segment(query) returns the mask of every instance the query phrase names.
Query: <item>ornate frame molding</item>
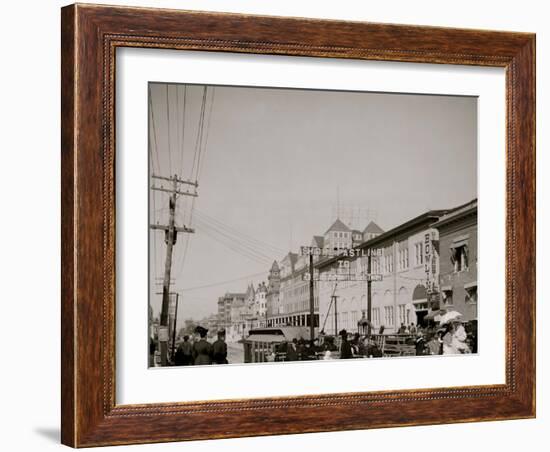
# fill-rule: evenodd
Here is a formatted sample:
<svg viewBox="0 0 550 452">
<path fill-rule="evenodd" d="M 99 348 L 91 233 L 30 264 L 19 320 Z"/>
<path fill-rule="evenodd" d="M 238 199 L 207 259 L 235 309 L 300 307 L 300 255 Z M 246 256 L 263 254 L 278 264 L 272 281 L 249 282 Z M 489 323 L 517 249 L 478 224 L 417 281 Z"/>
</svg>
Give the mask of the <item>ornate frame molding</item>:
<svg viewBox="0 0 550 452">
<path fill-rule="evenodd" d="M 531 34 L 286 18 L 85 5 L 77 4 L 62 8 L 62 438 L 63 443 L 75 447 L 354 429 L 533 417 L 535 413 L 535 36 Z M 236 400 L 120 406 L 115 404 L 115 128 L 114 102 L 116 50 L 120 46 L 361 59 L 506 67 L 507 136 L 506 279 L 506 383 L 501 385 Z M 448 405 L 447 400 L 461 400 L 460 406 Z M 357 417 L 358 408 L 366 415 Z"/>
</svg>

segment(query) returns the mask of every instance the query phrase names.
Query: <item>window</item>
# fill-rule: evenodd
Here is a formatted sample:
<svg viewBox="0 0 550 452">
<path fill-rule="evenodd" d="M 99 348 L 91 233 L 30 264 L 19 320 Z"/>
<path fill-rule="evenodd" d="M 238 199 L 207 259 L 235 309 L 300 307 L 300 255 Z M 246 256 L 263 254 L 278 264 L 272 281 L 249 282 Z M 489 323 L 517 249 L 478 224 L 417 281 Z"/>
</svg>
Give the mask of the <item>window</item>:
<svg viewBox="0 0 550 452">
<path fill-rule="evenodd" d="M 356 313 L 355 311 L 352 311 L 348 314 L 350 314 L 350 322 L 348 326 L 351 329 L 355 329 L 356 323 L 355 319 Z"/>
<path fill-rule="evenodd" d="M 380 308 L 373 308 L 372 311 L 372 322 L 374 325 L 379 326 L 380 324 Z"/>
<path fill-rule="evenodd" d="M 391 254 L 391 247 L 390 247 L 386 249 L 387 251 L 384 257 L 384 269 L 385 273 L 392 273 L 394 268 L 394 263 L 393 254 Z"/>
<path fill-rule="evenodd" d="M 442 291 L 442 297 L 444 304 L 448 305 L 452 305 L 453 301 L 453 293 L 452 289 L 445 289 L 445 287 Z"/>
<path fill-rule="evenodd" d="M 471 287 L 465 287 L 465 301 L 466 303 L 475 304 L 477 303 L 477 286 L 473 286 Z"/>
<path fill-rule="evenodd" d="M 398 255 L 398 262 L 399 268 L 400 270 L 404 270 L 408 268 L 409 264 L 409 257 L 408 248 L 404 248 L 399 250 Z"/>
<path fill-rule="evenodd" d="M 422 242 L 419 242 L 415 244 L 415 266 L 418 266 L 423 264 L 423 251 Z"/>
<path fill-rule="evenodd" d="M 467 245 L 461 245 L 459 246 L 455 246 L 451 248 L 451 261 L 454 266 L 454 271 L 457 272 L 463 271 L 468 269 L 468 249 Z"/>
<path fill-rule="evenodd" d="M 385 306 L 384 308 L 385 320 L 385 324 L 388 326 L 393 326 L 394 324 L 394 311 L 393 306 Z"/>
<path fill-rule="evenodd" d="M 408 324 L 407 322 L 406 311 L 406 305 L 404 304 L 400 304 L 398 307 L 399 323 Z"/>
<path fill-rule="evenodd" d="M 373 257 L 372 259 L 373 273 L 377 274 L 381 274 L 382 272 L 381 261 L 381 257 Z"/>
<path fill-rule="evenodd" d="M 347 329 L 348 317 L 348 313 L 346 312 L 342 312 L 341 317 L 341 329 Z"/>
</svg>

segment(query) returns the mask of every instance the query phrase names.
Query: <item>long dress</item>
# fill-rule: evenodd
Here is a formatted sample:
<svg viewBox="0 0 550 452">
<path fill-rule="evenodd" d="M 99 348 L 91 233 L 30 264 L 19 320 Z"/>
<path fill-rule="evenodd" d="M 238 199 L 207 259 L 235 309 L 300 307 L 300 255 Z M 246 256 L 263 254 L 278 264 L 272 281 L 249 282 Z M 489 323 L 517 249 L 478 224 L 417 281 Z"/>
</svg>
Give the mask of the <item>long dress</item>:
<svg viewBox="0 0 550 452">
<path fill-rule="evenodd" d="M 194 343 L 193 349 L 194 359 L 194 365 L 208 365 L 212 363 L 212 345 L 204 339 L 200 339 L 199 341 Z"/>
<path fill-rule="evenodd" d="M 453 333 L 449 332 L 448 332 L 444 335 L 443 340 L 443 353 L 444 355 L 453 354 L 459 354 L 459 350 L 456 347 L 456 346 Z"/>
</svg>

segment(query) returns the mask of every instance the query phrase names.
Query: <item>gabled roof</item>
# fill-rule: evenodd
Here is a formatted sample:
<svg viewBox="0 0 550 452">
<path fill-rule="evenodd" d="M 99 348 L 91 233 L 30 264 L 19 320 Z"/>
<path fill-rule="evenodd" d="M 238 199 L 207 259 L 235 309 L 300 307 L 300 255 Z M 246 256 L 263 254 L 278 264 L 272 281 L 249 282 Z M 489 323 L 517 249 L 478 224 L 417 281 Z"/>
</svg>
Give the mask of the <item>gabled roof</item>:
<svg viewBox="0 0 550 452">
<path fill-rule="evenodd" d="M 296 263 L 298 256 L 296 253 L 288 252 L 281 261 L 282 263 L 287 262 L 290 264 L 292 271 L 293 271 L 295 263 Z"/>
<path fill-rule="evenodd" d="M 338 218 L 336 220 L 331 226 L 325 233 L 325 234 L 332 231 L 349 232 L 350 228 Z"/>
<path fill-rule="evenodd" d="M 255 291 L 254 287 L 252 283 L 250 283 L 247 288 L 247 290 L 245 296 L 247 298 L 253 297 L 255 295 Z"/>
<path fill-rule="evenodd" d="M 324 244 L 324 237 L 320 236 L 313 236 L 312 243 L 312 245 L 317 247 L 319 248 L 323 248 Z"/>
<path fill-rule="evenodd" d="M 375 222 L 371 221 L 366 227 L 363 232 L 364 233 L 373 233 L 380 234 L 385 232 L 375 223 Z"/>
<path fill-rule="evenodd" d="M 298 259 L 298 254 L 296 253 L 289 252 L 290 261 L 293 267 L 295 265 Z"/>
<path fill-rule="evenodd" d="M 387 240 L 395 238 L 414 230 L 434 224 L 437 221 L 444 215 L 458 208 L 452 208 L 454 209 L 436 210 L 431 210 L 426 212 L 391 229 L 361 243 L 357 248 L 359 249 L 372 248 L 382 243 Z M 323 268 L 343 258 L 342 256 L 336 256 L 320 260 L 315 266 L 318 268 Z"/>
</svg>

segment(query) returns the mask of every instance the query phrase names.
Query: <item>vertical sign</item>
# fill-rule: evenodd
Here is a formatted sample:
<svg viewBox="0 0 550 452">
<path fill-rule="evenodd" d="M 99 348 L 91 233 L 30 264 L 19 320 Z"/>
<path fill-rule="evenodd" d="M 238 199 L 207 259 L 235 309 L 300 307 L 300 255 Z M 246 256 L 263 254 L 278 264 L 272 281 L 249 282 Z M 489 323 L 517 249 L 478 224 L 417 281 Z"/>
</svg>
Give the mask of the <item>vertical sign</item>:
<svg viewBox="0 0 550 452">
<path fill-rule="evenodd" d="M 430 233 L 426 233 L 424 239 L 424 264 L 426 276 L 426 287 L 428 292 L 430 292 L 432 288 L 431 268 L 432 260 L 432 245 Z"/>
</svg>

